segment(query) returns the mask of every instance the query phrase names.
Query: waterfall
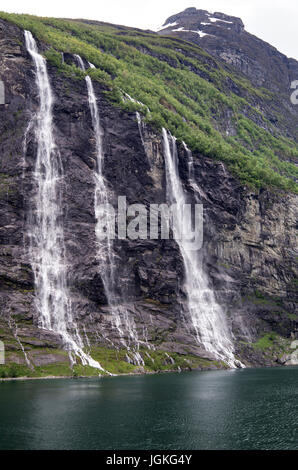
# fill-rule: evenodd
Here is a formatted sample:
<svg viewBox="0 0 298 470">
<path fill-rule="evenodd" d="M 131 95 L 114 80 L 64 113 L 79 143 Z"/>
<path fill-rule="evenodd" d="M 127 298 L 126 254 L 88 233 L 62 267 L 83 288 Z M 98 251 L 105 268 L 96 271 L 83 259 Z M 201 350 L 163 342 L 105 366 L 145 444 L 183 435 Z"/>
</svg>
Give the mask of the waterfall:
<svg viewBox="0 0 298 470">
<path fill-rule="evenodd" d="M 113 223 L 104 207 L 108 205 L 110 199 L 109 190 L 106 184 L 103 174 L 103 162 L 104 158 L 103 147 L 103 130 L 100 123 L 100 119 L 98 107 L 92 81 L 89 75 L 86 75 L 85 79 L 87 87 L 89 108 L 91 116 L 95 139 L 97 163 L 97 169 L 95 173 L 95 187 L 94 206 L 96 222 L 95 230 L 97 243 L 97 258 L 99 262 L 100 272 L 104 287 L 108 303 L 112 311 L 112 321 L 115 328 L 117 329 L 121 343 L 133 356 L 134 362 L 138 365 L 144 365 L 144 362 L 139 352 L 140 341 L 136 329 L 135 323 L 125 306 L 121 305 L 123 299 L 117 295 L 117 269 L 116 256 L 113 247 L 114 230 Z M 84 64 L 82 58 L 78 55 L 74 55 L 81 70 L 85 70 Z M 103 241 L 101 236 L 103 224 L 106 226 L 106 239 Z M 125 339 L 126 334 L 129 339 L 129 343 Z M 133 348 L 128 344 L 132 342 Z"/>
<path fill-rule="evenodd" d="M 136 115 L 139 131 L 140 136 L 144 150 L 145 150 L 145 144 L 143 134 L 143 122 L 140 114 L 137 110 Z"/>
<path fill-rule="evenodd" d="M 216 358 L 225 362 L 231 367 L 234 368 L 242 365 L 234 358 L 234 349 L 230 332 L 227 325 L 224 313 L 215 298 L 214 292 L 209 288 L 207 277 L 203 270 L 202 261 L 198 252 L 189 249 L 188 241 L 182 238 L 177 241 L 183 259 L 185 272 L 185 289 L 187 293 L 189 314 L 195 331 L 198 342 L 202 344 L 206 350 L 213 354 Z M 163 129 L 163 142 L 166 174 L 167 192 L 168 204 L 177 204 L 179 210 L 187 202 L 183 187 L 179 176 L 177 148 L 175 138 L 167 134 L 167 130 Z M 177 217 L 177 224 L 182 224 L 182 217 Z M 183 234 L 182 227 L 177 227 L 181 232 Z"/>
<path fill-rule="evenodd" d="M 188 162 L 188 179 L 191 184 L 194 180 L 194 164 L 192 152 L 190 150 L 187 146 L 185 142 L 182 142 L 185 150 L 187 154 Z"/>
<path fill-rule="evenodd" d="M 74 56 L 76 59 L 78 63 L 79 68 L 81 68 L 84 72 L 85 68 L 82 58 L 77 54 L 74 54 Z"/>
<path fill-rule="evenodd" d="M 207 197 L 203 190 L 199 187 L 195 180 L 194 171 L 194 164 L 193 157 L 192 153 L 185 143 L 184 141 L 183 144 L 185 150 L 187 154 L 188 164 L 188 181 L 189 187 L 193 190 L 195 197 L 198 193 L 202 199 L 203 198 L 207 199 Z"/>
<path fill-rule="evenodd" d="M 73 362 L 76 355 L 80 358 L 83 365 L 89 365 L 104 371 L 98 362 L 94 360 L 83 351 L 84 346 L 79 334 L 75 320 L 72 314 L 71 303 L 67 286 L 67 267 L 65 254 L 64 233 L 62 219 L 62 201 L 61 186 L 63 178 L 63 169 L 60 154 L 54 139 L 52 110 L 53 106 L 53 96 L 47 71 L 46 61 L 38 52 L 37 45 L 30 31 L 24 31 L 25 39 L 27 49 L 34 63 L 36 75 L 35 79 L 39 97 L 39 107 L 36 118 L 35 133 L 37 144 L 37 153 L 34 174 L 34 179 L 36 183 L 35 210 L 31 210 L 29 235 L 32 266 L 34 273 L 36 297 L 36 307 L 39 314 L 39 326 L 60 334 Z"/>
</svg>

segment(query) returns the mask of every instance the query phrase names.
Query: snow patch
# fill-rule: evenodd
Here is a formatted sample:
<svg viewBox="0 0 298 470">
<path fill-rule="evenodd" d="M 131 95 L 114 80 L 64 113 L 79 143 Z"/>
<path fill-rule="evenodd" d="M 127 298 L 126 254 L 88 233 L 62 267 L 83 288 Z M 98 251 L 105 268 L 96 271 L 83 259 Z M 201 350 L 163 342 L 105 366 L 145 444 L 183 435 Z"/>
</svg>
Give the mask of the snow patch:
<svg viewBox="0 0 298 470">
<path fill-rule="evenodd" d="M 157 31 L 158 31 L 171 27 L 178 25 L 178 23 L 176 22 L 172 23 L 169 23 L 165 25 L 158 28 L 157 27 Z"/>
<path fill-rule="evenodd" d="M 196 31 L 200 36 L 201 38 L 208 35 L 210 34 L 204 33 L 203 31 L 197 30 L 199 31 Z M 191 31 L 194 32 L 195 32 L 195 31 Z"/>
<path fill-rule="evenodd" d="M 233 22 L 231 21 L 224 20 L 217 18 L 213 17 L 209 17 L 209 20 L 214 23 L 215 22 L 220 21 L 226 23 L 233 24 Z"/>
<path fill-rule="evenodd" d="M 207 35 L 211 35 L 203 32 L 204 31 L 196 30 L 187 30 L 183 28 L 185 27 L 181 27 L 179 28 L 171 31 L 176 32 L 176 31 L 179 32 L 189 32 L 199 34 L 199 35 L 201 38 Z"/>
</svg>

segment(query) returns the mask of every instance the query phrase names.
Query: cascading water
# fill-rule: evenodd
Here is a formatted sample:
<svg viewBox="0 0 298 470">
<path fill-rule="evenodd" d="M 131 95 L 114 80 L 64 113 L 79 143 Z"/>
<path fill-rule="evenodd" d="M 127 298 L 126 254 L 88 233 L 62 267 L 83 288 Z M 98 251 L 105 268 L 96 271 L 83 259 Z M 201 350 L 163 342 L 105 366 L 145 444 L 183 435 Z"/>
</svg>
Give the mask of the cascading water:
<svg viewBox="0 0 298 470">
<path fill-rule="evenodd" d="M 36 83 L 39 95 L 39 108 L 36 118 L 35 132 L 37 144 L 37 154 L 34 173 L 36 184 L 35 210 L 31 210 L 30 221 L 30 230 L 29 234 L 32 265 L 35 279 L 36 305 L 39 315 L 40 327 L 59 333 L 74 363 L 76 354 L 80 359 L 83 365 L 89 365 L 104 371 L 100 364 L 83 351 L 84 346 L 79 334 L 77 326 L 72 314 L 71 305 L 66 281 L 67 277 L 67 268 L 65 256 L 64 233 L 62 219 L 61 186 L 63 175 L 63 169 L 59 151 L 55 143 L 53 132 L 53 117 L 52 113 L 53 101 L 53 96 L 48 76 L 46 62 L 44 58 L 38 52 L 37 45 L 30 31 L 24 31 L 25 39 L 27 49 L 34 62 L 36 74 Z"/>
<path fill-rule="evenodd" d="M 136 117 L 138 125 L 139 131 L 140 136 L 145 153 L 148 158 L 148 153 L 146 147 L 144 136 L 145 125 L 141 115 L 140 112 L 136 111 Z M 139 105 L 146 109 L 147 113 L 150 113 L 150 109 L 143 103 L 134 99 L 129 94 L 122 91 L 124 101 L 131 101 L 131 102 Z"/>
<path fill-rule="evenodd" d="M 113 246 L 113 234 L 114 236 L 113 222 L 109 217 L 108 212 L 103 209 L 108 205 L 110 199 L 109 195 L 109 191 L 103 175 L 103 163 L 104 157 L 102 141 L 103 139 L 103 131 L 100 122 L 99 112 L 96 98 L 92 82 L 90 76 L 86 75 L 85 79 L 87 87 L 89 104 L 96 144 L 97 170 L 95 173 L 95 194 L 94 205 L 96 222 L 97 256 L 99 262 L 100 272 L 104 287 L 108 303 L 112 311 L 112 319 L 114 326 L 117 330 L 122 344 L 133 356 L 133 362 L 140 366 L 145 364 L 139 352 L 140 343 L 134 321 L 125 306 L 119 304 L 122 300 L 117 294 L 116 258 Z M 79 55 L 74 55 L 81 69 L 85 70 L 84 62 Z M 103 240 L 101 236 L 103 226 L 106 226 L 106 238 Z M 127 343 L 126 336 L 128 336 L 129 341 L 133 346 Z M 128 356 L 128 361 L 132 362 Z"/>
<path fill-rule="evenodd" d="M 209 287 L 207 278 L 202 267 L 202 261 L 197 252 L 189 249 L 189 242 L 181 237 L 177 241 L 184 262 L 185 276 L 185 287 L 188 299 L 188 307 L 191 320 L 196 332 L 197 339 L 204 347 L 208 351 L 221 360 L 227 363 L 230 367 L 234 368 L 242 365 L 234 358 L 234 349 L 229 330 L 226 321 L 224 313 L 215 298 L 214 293 Z M 173 204 L 177 204 L 178 212 L 182 211 L 183 206 L 187 202 L 181 181 L 179 177 L 177 147 L 175 138 L 169 135 L 165 129 L 163 129 L 163 141 L 166 172 L 167 192 L 168 203 Z M 178 224 L 182 224 L 183 220 L 182 216 L 176 219 Z M 179 233 L 183 233 L 183 227 L 176 227 Z"/>
<path fill-rule="evenodd" d="M 143 134 L 143 122 L 140 114 L 137 110 L 136 115 L 136 116 L 138 124 L 139 131 L 141 139 L 144 148 L 145 150 L 145 144 Z"/>
<path fill-rule="evenodd" d="M 206 198 L 207 197 L 203 190 L 199 187 L 195 180 L 194 173 L 194 164 L 193 157 L 192 153 L 185 143 L 183 141 L 183 145 L 187 154 L 188 160 L 188 183 L 190 187 L 193 191 L 196 197 L 197 193 L 198 195 L 199 193 L 200 197 Z"/>
</svg>

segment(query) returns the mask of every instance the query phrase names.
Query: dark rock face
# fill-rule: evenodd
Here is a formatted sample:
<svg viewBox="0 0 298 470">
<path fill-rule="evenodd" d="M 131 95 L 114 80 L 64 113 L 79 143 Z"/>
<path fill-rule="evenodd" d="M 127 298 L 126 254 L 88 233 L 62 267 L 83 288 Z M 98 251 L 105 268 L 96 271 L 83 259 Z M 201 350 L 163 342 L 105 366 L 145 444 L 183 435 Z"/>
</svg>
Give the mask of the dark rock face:
<svg viewBox="0 0 298 470">
<path fill-rule="evenodd" d="M 247 364 L 272 364 L 277 358 L 257 354 L 248 344 L 267 332 L 275 331 L 286 337 L 297 336 L 297 322 L 294 318 L 295 232 L 295 207 L 298 198 L 264 192 L 257 196 L 241 186 L 226 170 L 222 164 L 194 154 L 194 174 L 198 190 L 189 186 L 187 154 L 182 146 L 179 150 L 180 175 L 191 200 L 203 202 L 205 213 L 204 238 L 204 263 L 219 302 L 223 305 L 234 333 L 238 356 Z M 0 20 L 0 79 L 5 83 L 7 104 L 0 106 L 0 223 L 0 323 L 9 326 L 12 334 L 17 334 L 26 350 L 34 347 L 45 348 L 61 348 L 60 336 L 38 329 L 38 317 L 34 302 L 34 280 L 28 252 L 28 212 L 36 189 L 33 176 L 36 153 L 36 143 L 30 122 L 39 105 L 32 63 L 24 47 L 23 33 L 18 28 Z M 54 111 L 55 137 L 60 150 L 64 169 L 63 198 L 66 253 L 69 265 L 68 280 L 73 310 L 81 331 L 85 331 L 93 345 L 119 345 L 119 338 L 111 323 L 111 311 L 107 304 L 96 253 L 94 205 L 94 171 L 96 163 L 95 146 L 85 81 L 66 79 L 49 66 L 49 73 L 55 99 Z M 212 357 L 196 342 L 192 329 L 186 326 L 187 314 L 183 264 L 177 244 L 172 240 L 115 240 L 115 248 L 117 256 L 118 289 L 125 301 L 126 309 L 134 319 L 139 337 L 161 349 L 182 354 L 190 353 L 208 359 Z M 142 142 L 135 113 L 124 112 L 105 101 L 100 84 L 94 83 L 104 134 L 104 174 L 111 192 L 111 202 L 117 208 L 117 196 L 126 196 L 128 203 L 164 203 L 166 199 L 165 176 L 161 137 L 145 126 Z M 31 361 L 36 365 L 56 362 L 56 358 L 49 352 L 38 354 L 31 352 Z M 236 34 L 242 34 L 243 26 L 241 20 L 233 19 Z M 185 12 L 190 19 L 198 16 L 193 8 Z M 215 17 L 230 21 L 230 17 L 215 13 Z M 168 20 L 172 22 L 180 18 L 176 15 Z M 200 18 L 206 19 L 207 12 L 202 12 Z"/>
</svg>

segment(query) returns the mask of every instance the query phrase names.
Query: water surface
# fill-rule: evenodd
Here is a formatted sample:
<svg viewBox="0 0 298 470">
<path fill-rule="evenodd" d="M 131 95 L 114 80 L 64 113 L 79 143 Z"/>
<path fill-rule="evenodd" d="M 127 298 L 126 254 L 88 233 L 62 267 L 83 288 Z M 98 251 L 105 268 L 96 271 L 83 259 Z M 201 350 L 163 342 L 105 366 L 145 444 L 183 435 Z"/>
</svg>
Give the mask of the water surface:
<svg viewBox="0 0 298 470">
<path fill-rule="evenodd" d="M 142 449 L 178 450 L 213 449 L 298 449 L 298 367 L 287 368 L 255 369 L 183 373 L 98 379 L 66 379 L 4 382 L 0 383 L 0 449 Z"/>
</svg>

